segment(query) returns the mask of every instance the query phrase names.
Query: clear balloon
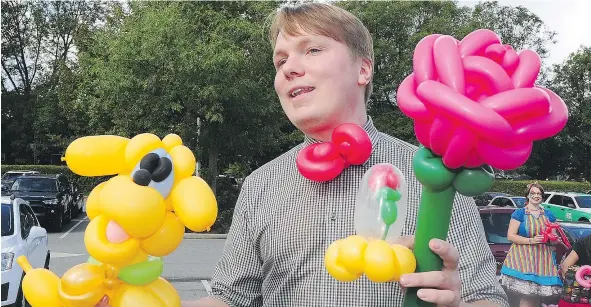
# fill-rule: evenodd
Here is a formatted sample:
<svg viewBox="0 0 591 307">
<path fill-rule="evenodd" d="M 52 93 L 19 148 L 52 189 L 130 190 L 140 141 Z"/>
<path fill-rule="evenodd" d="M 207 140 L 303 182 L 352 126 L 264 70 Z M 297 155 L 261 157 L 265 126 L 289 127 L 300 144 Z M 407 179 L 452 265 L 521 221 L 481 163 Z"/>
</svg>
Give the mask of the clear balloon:
<svg viewBox="0 0 591 307">
<path fill-rule="evenodd" d="M 405 180 L 401 172 L 397 168 L 390 164 L 376 164 L 367 171 L 362 179 L 355 203 L 355 233 L 369 240 L 384 240 L 391 245 L 399 237 L 405 221 L 407 205 L 407 189 Z"/>
<path fill-rule="evenodd" d="M 84 233 L 84 243 L 90 255 L 89 260 L 70 269 L 60 278 L 48 270 L 31 268 L 25 256 L 16 260 L 24 268 L 23 292 L 32 307 L 51 306 L 60 307 L 93 306 L 105 295 L 110 296 L 110 303 L 112 307 L 143 306 L 155 307 L 180 306 L 180 299 L 175 289 L 161 277 L 164 265 L 162 257 L 170 254 L 181 244 L 186 227 L 195 232 L 208 231 L 215 221 L 218 213 L 217 202 L 212 190 L 203 179 L 193 176 L 196 159 L 192 152 L 182 144 L 181 138 L 175 134 L 169 134 L 161 140 L 156 135 L 144 133 L 130 139 L 108 135 L 85 137 L 76 140 L 69 145 L 64 160 L 74 173 L 84 176 L 115 176 L 93 188 L 87 201 L 87 210 L 90 221 Z"/>
<path fill-rule="evenodd" d="M 416 267 L 415 258 L 411 250 L 404 246 L 396 244 L 404 224 L 406 215 L 407 199 L 406 193 L 407 189 L 405 180 L 400 170 L 390 164 L 375 164 L 365 174 L 360 185 L 355 204 L 355 228 L 356 234 L 333 242 L 326 251 L 325 258 L 325 265 L 329 274 L 339 281 L 352 281 L 364 274 L 370 280 L 377 282 L 385 282 L 398 281 L 401 275 L 413 272 Z"/>
</svg>

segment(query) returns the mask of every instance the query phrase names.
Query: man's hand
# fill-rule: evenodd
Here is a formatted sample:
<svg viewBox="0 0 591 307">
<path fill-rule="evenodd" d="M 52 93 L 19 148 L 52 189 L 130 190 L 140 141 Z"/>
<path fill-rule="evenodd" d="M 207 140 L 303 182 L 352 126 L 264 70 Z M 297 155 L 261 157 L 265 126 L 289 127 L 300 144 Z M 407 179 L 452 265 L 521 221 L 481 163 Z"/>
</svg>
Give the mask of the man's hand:
<svg viewBox="0 0 591 307">
<path fill-rule="evenodd" d="M 458 270 L 459 256 L 457 249 L 447 242 L 437 239 L 432 239 L 429 245 L 432 251 L 439 255 L 443 261 L 443 267 L 441 271 L 437 271 L 407 274 L 402 276 L 399 283 L 404 287 L 416 287 L 420 288 L 417 293 L 418 297 L 424 301 L 434 303 L 438 306 L 452 307 L 456 307 L 460 306 L 461 297 L 460 293 L 461 287 L 461 283 Z M 406 246 L 412 250 L 414 246 L 414 236 L 407 236 L 399 239 L 399 244 Z"/>
</svg>

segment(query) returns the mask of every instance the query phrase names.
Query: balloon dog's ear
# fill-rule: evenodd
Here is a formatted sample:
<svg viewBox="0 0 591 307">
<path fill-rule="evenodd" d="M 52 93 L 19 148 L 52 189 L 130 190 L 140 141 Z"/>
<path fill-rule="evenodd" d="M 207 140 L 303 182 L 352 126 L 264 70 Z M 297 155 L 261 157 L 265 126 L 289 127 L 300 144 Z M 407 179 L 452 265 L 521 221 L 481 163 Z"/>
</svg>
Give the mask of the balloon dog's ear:
<svg viewBox="0 0 591 307">
<path fill-rule="evenodd" d="M 70 170 L 75 173 L 82 176 L 103 176 L 119 174 L 130 170 L 126 163 L 125 156 L 125 152 L 130 139 L 118 136 L 110 135 L 100 135 L 98 136 L 88 136 L 77 139 L 70 144 L 66 150 L 65 157 L 62 157 L 62 161 L 65 161 Z"/>
</svg>

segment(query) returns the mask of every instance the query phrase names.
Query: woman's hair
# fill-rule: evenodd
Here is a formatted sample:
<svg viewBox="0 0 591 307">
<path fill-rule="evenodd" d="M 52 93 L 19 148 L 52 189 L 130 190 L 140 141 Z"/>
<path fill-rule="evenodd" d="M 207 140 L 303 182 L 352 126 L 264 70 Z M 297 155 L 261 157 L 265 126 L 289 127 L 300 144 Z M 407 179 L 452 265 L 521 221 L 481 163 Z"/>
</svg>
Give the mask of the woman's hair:
<svg viewBox="0 0 591 307">
<path fill-rule="evenodd" d="M 531 191 L 532 187 L 533 189 L 534 187 L 539 189 L 543 197 L 544 191 L 544 190 L 542 186 L 536 181 L 535 182 L 528 184 L 526 191 L 525 190 L 526 204 L 527 204 L 529 200 L 529 195 Z"/>
</svg>

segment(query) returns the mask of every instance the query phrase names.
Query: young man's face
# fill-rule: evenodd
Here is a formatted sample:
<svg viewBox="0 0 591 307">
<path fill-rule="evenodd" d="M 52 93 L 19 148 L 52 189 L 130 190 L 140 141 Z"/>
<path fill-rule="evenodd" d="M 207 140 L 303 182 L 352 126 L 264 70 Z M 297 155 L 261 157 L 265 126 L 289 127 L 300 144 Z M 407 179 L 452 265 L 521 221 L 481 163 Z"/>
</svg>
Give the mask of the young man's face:
<svg viewBox="0 0 591 307">
<path fill-rule="evenodd" d="M 273 61 L 276 69 L 276 75 L 274 85 L 284 111 L 294 125 L 305 133 L 312 134 L 322 133 L 322 129 L 333 129 L 335 124 L 358 121 L 361 109 L 365 117 L 364 87 L 369 81 L 371 74 L 369 61 L 360 59 L 354 59 L 346 45 L 328 37 L 303 32 L 299 36 L 284 36 L 281 32 L 278 36 L 275 48 Z"/>
</svg>

